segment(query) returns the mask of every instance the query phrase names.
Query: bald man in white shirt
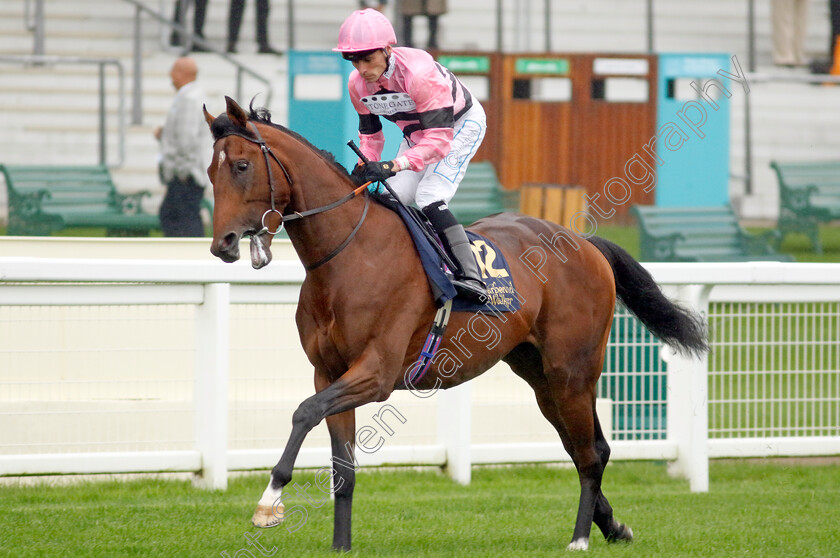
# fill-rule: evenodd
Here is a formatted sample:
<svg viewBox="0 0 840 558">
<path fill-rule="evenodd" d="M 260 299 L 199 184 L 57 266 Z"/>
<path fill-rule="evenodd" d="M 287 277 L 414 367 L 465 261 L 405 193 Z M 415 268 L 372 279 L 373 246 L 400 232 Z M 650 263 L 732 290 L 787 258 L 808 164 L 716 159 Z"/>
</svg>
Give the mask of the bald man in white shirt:
<svg viewBox="0 0 840 558">
<path fill-rule="evenodd" d="M 204 236 L 204 230 L 200 215 L 200 204 L 204 194 L 204 189 L 209 183 L 206 171 L 212 156 L 212 139 L 203 116 L 204 94 L 196 81 L 198 70 L 195 60 L 189 57 L 182 57 L 175 61 L 169 74 L 177 93 L 163 126 L 155 129 L 155 137 L 161 142 L 160 163 L 161 179 L 168 189 L 160 208 L 160 222 L 165 236 L 191 237 Z"/>
</svg>

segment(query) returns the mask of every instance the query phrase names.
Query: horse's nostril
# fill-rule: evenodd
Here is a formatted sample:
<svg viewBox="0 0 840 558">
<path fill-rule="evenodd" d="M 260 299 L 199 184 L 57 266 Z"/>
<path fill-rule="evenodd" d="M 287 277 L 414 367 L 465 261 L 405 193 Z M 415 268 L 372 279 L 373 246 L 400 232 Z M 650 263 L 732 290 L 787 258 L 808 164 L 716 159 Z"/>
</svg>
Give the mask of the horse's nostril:
<svg viewBox="0 0 840 558">
<path fill-rule="evenodd" d="M 239 235 L 235 232 L 230 232 L 216 242 L 213 243 L 210 250 L 213 255 L 221 259 L 225 262 L 230 263 L 239 259 Z"/>
<path fill-rule="evenodd" d="M 238 235 L 234 232 L 230 232 L 223 238 L 219 245 L 220 251 L 226 251 L 236 244 L 238 240 Z"/>
</svg>

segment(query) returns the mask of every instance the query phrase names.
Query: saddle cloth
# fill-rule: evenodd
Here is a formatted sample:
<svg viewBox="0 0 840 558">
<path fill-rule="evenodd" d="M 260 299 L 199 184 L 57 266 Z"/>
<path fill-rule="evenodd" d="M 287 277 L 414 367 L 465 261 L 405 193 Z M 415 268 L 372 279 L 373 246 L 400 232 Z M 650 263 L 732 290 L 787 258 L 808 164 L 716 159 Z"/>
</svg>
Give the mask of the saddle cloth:
<svg viewBox="0 0 840 558">
<path fill-rule="evenodd" d="M 407 211 L 413 211 L 431 234 L 436 236 L 421 211 L 406 207 L 387 195 L 373 195 L 375 200 L 397 213 L 405 224 L 411 236 L 423 266 L 437 306 L 441 308 L 448 300 L 453 299 L 452 312 L 513 312 L 520 309 L 520 302 L 517 295 L 511 271 L 503 254 L 490 240 L 468 230 L 467 235 L 471 243 L 482 278 L 486 285 L 490 298 L 486 304 L 475 304 L 458 296 L 440 256 L 416 220 Z"/>
</svg>

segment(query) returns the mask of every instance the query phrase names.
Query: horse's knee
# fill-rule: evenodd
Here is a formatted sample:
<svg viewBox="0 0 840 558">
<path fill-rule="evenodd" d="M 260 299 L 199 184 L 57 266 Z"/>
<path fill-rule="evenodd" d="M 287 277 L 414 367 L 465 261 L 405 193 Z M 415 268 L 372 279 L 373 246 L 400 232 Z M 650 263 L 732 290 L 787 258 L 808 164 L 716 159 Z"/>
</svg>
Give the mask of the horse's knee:
<svg viewBox="0 0 840 558">
<path fill-rule="evenodd" d="M 307 432 L 316 426 L 323 418 L 318 412 L 310 400 L 306 400 L 299 405 L 292 415 L 292 420 L 293 428 L 300 428 Z"/>
</svg>

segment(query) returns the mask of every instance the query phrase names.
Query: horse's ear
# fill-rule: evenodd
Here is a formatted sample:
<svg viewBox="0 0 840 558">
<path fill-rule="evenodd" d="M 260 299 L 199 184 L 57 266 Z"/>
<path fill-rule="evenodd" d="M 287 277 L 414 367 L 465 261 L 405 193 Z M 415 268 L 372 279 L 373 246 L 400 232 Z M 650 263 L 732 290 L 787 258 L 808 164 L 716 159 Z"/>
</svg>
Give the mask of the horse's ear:
<svg viewBox="0 0 840 558">
<path fill-rule="evenodd" d="M 213 123 L 215 119 L 208 111 L 206 108 L 206 105 L 203 105 L 203 110 L 205 119 L 208 125 L 208 126 L 212 126 Z"/>
<path fill-rule="evenodd" d="M 225 98 L 227 106 L 227 113 L 228 117 L 235 126 L 246 128 L 247 116 L 244 110 L 230 97 L 226 96 Z"/>
</svg>

